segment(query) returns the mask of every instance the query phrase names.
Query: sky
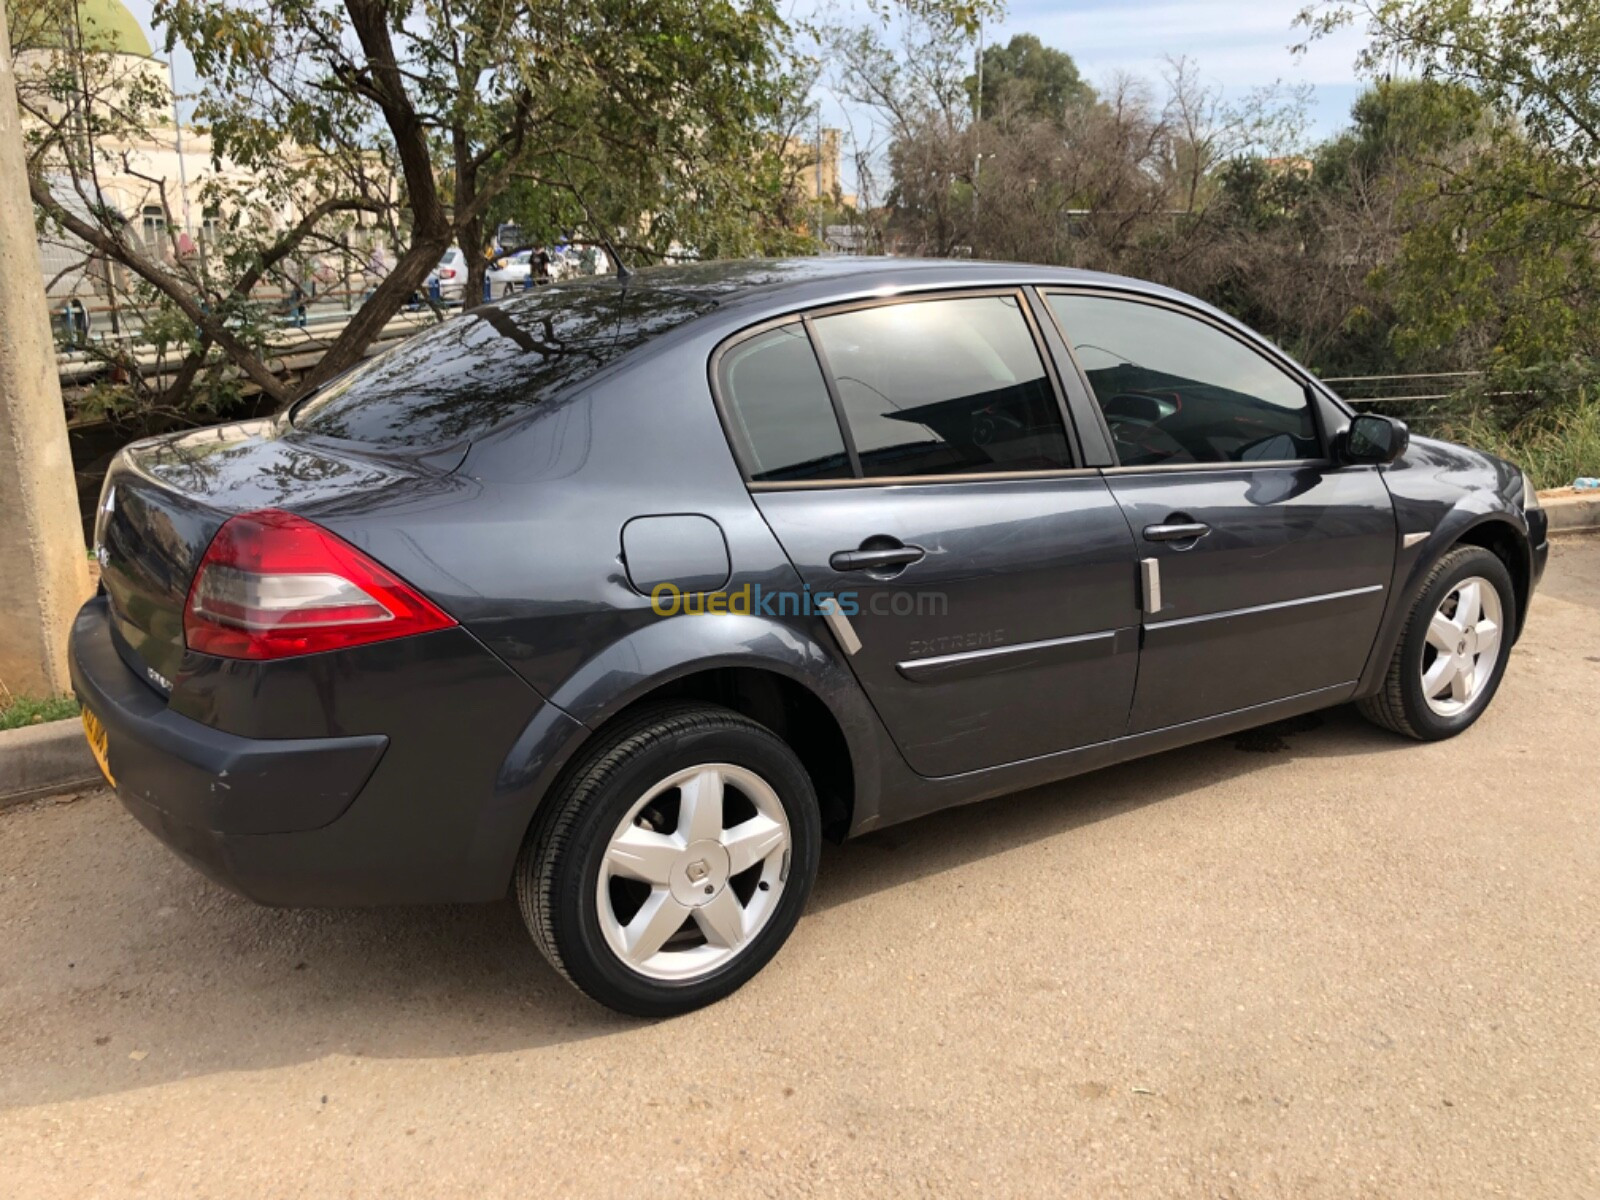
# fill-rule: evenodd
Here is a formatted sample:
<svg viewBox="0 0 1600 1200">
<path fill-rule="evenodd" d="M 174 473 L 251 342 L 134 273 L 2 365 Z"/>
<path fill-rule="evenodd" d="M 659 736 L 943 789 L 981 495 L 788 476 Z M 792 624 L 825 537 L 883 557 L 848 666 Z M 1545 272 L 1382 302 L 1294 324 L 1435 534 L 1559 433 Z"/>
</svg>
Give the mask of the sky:
<svg viewBox="0 0 1600 1200">
<path fill-rule="evenodd" d="M 1293 22 L 1307 0 L 1011 0 L 1003 21 L 984 30 L 987 43 L 1002 43 L 1017 33 L 1033 33 L 1046 45 L 1070 53 L 1086 81 L 1100 86 L 1122 72 L 1157 81 L 1168 57 L 1187 56 L 1197 66 L 1203 78 L 1233 99 L 1278 82 L 1292 87 L 1308 84 L 1313 87 L 1310 136 L 1329 135 L 1346 124 L 1350 108 L 1361 86 L 1354 62 L 1365 41 L 1360 30 L 1346 29 L 1313 44 L 1299 57 L 1290 48 L 1305 39 Z M 837 11 L 866 10 L 864 5 L 840 0 Z"/>
<path fill-rule="evenodd" d="M 1306 0 L 1011 0 L 1004 21 L 984 30 L 988 42 L 1003 42 L 1016 32 L 1033 32 L 1047 45 L 1069 52 L 1090 84 L 1100 85 L 1121 71 L 1157 80 L 1166 56 L 1186 55 L 1195 62 L 1203 78 L 1220 87 L 1227 98 L 1241 98 L 1252 90 L 1276 83 L 1313 85 L 1309 135 L 1317 139 L 1343 127 L 1360 85 L 1353 62 L 1364 41 L 1360 31 L 1348 29 L 1312 45 L 1306 54 L 1296 57 L 1289 48 L 1303 39 L 1293 22 Z M 158 56 L 163 53 L 150 21 L 150 0 L 124 0 L 152 35 Z M 180 49 L 173 62 L 180 91 L 194 87 L 193 71 Z M 843 125 L 845 113 L 834 99 L 822 97 L 824 123 Z M 830 0 L 836 14 L 867 13 L 862 0 Z"/>
<path fill-rule="evenodd" d="M 1084 77 L 1094 84 L 1122 71 L 1153 78 L 1158 76 L 1165 55 L 1186 55 L 1197 63 L 1201 73 L 1232 97 L 1281 80 L 1288 85 L 1311 84 L 1315 89 L 1312 113 L 1314 134 L 1329 134 L 1343 125 L 1360 86 L 1353 63 L 1365 40 L 1359 30 L 1346 30 L 1310 46 L 1306 54 L 1296 57 L 1289 48 L 1305 39 L 1293 20 L 1308 0 L 1079 0 L 1012 0 L 1004 23 L 989 38 L 1002 41 L 1018 31 L 1036 34 L 1045 44 L 1071 53 Z"/>
<path fill-rule="evenodd" d="M 984 29 L 985 42 L 999 45 L 1018 33 L 1032 33 L 1048 46 L 1070 53 L 1085 80 L 1099 89 L 1122 73 L 1157 83 L 1170 58 L 1186 56 L 1204 83 L 1220 90 L 1224 100 L 1242 100 L 1253 91 L 1280 83 L 1291 90 L 1310 85 L 1306 137 L 1314 143 L 1347 126 L 1350 108 L 1362 86 L 1354 61 L 1366 42 L 1362 30 L 1346 28 L 1310 45 L 1304 54 L 1294 55 L 1292 47 L 1306 40 L 1294 20 L 1309 0 L 1011 0 L 1003 20 Z M 871 118 L 824 90 L 819 96 L 823 124 L 855 128 L 865 141 Z M 865 18 L 868 10 L 860 0 L 818 0 L 834 14 L 847 19 L 853 10 Z M 848 156 L 842 165 L 843 187 L 849 192 L 856 181 Z"/>
</svg>

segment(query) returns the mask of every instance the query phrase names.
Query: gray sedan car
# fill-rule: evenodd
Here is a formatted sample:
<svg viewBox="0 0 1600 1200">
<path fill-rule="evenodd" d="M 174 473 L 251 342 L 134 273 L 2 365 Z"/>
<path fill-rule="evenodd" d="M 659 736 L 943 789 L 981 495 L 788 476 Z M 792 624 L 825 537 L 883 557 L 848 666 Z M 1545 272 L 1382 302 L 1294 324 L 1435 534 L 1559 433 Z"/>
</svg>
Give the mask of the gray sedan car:
<svg viewBox="0 0 1600 1200">
<path fill-rule="evenodd" d="M 563 284 L 466 313 L 351 371 L 274 418 L 173 435 L 129 447 L 108 472 L 96 530 L 103 585 L 72 633 L 73 672 L 92 743 L 133 816 L 195 865 L 246 895 L 275 905 L 516 900 L 549 961 L 592 997 L 631 1014 L 669 1015 L 716 1000 L 751 978 L 781 947 L 805 906 L 824 837 L 839 837 L 1352 700 L 1380 725 L 1418 740 L 1461 734 L 1494 696 L 1546 560 L 1546 519 L 1517 467 L 1351 408 L 1271 344 L 1195 299 L 1129 279 L 1013 264 L 823 259 L 704 264 Z"/>
</svg>

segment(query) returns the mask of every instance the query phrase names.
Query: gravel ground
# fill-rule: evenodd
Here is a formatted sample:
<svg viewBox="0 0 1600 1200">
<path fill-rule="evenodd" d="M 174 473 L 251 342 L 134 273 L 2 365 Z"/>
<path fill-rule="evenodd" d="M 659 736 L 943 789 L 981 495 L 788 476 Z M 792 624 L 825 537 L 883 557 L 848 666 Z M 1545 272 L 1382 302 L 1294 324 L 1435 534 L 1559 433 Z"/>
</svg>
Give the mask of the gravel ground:
<svg viewBox="0 0 1600 1200">
<path fill-rule="evenodd" d="M 0 815 L 0 1164 L 0 1195 L 203 1197 L 958 1193 L 1212 1196 L 1600 1196 L 1600 728 L 1600 540 L 1562 543 L 1496 705 L 1470 735 L 1439 746 L 1411 746 L 1340 710 L 900 827 L 825 854 L 815 899 L 791 943 L 755 983 L 713 1009 L 660 1025 L 616 1018 L 573 993 L 538 957 L 511 907 L 341 912 L 261 910 L 201 880 L 151 839 L 103 792 Z"/>
</svg>

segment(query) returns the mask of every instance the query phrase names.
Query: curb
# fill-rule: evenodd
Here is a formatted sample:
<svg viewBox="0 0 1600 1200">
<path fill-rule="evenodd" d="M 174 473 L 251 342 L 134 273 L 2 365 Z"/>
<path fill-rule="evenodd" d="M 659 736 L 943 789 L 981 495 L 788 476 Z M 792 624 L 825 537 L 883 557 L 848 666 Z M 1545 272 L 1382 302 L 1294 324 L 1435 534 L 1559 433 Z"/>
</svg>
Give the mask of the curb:
<svg viewBox="0 0 1600 1200">
<path fill-rule="evenodd" d="M 0 732 L 0 810 L 45 796 L 104 785 L 78 720 L 61 720 Z"/>
<path fill-rule="evenodd" d="M 1548 517 L 1550 534 L 1573 533 L 1600 529 L 1600 492 L 1592 491 L 1579 492 L 1569 487 L 1538 492 L 1539 500 Z"/>
</svg>

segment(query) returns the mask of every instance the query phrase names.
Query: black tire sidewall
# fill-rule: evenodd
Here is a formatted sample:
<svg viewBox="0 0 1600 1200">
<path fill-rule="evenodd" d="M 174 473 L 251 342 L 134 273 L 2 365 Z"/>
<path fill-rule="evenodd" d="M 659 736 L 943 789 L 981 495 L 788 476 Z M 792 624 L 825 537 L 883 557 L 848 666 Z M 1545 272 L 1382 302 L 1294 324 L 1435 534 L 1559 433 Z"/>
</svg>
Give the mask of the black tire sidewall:
<svg viewBox="0 0 1600 1200">
<path fill-rule="evenodd" d="M 1495 696 L 1509 661 L 1512 638 L 1517 619 L 1517 602 L 1510 574 L 1502 561 L 1487 549 L 1472 548 L 1459 553 L 1459 561 L 1437 576 L 1417 599 L 1401 653 L 1403 658 L 1401 686 L 1406 718 L 1423 740 L 1438 740 L 1463 732 L 1479 718 Z M 1484 689 L 1465 711 L 1452 717 L 1433 712 L 1423 691 L 1421 674 L 1429 623 L 1444 598 L 1461 580 L 1473 576 L 1485 578 L 1494 586 L 1502 606 L 1501 646 L 1494 670 Z"/>
<path fill-rule="evenodd" d="M 607 1005 L 636 1016 L 657 1017 L 687 1012 L 728 995 L 759 972 L 786 941 L 805 906 L 816 872 L 821 840 L 820 816 L 810 778 L 792 751 L 770 731 L 730 712 L 728 719 L 706 728 L 671 732 L 627 757 L 609 776 L 599 791 L 587 796 L 549 878 L 553 931 L 564 967 L 578 986 Z M 783 805 L 790 826 L 791 854 L 789 870 L 776 912 L 743 952 L 710 975 L 684 983 L 651 979 L 632 970 L 615 957 L 600 928 L 596 898 L 602 862 L 609 839 L 629 808 L 645 791 L 676 771 L 716 761 L 751 769 L 773 787 Z"/>
</svg>

